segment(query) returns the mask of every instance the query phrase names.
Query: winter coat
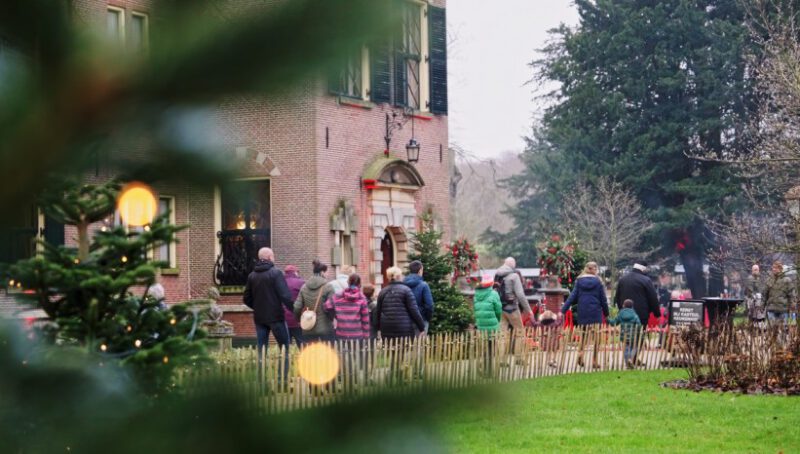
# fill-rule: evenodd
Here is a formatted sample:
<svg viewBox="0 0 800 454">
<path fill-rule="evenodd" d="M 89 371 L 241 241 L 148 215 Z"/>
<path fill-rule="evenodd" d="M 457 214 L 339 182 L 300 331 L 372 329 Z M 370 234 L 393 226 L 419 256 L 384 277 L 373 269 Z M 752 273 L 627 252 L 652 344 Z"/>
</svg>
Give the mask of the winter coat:
<svg viewBox="0 0 800 454">
<path fill-rule="evenodd" d="M 287 285 L 291 293 L 293 302 L 296 301 L 300 291 L 305 282 L 305 280 L 293 271 L 285 273 Z M 285 317 L 287 328 L 291 329 L 300 327 L 298 320 L 294 317 L 293 308 L 291 309 L 284 307 Z"/>
<path fill-rule="evenodd" d="M 373 300 L 368 301 L 368 306 L 370 326 L 370 338 L 375 339 L 378 333 L 377 324 L 377 318 L 376 313 L 377 301 Z"/>
<path fill-rule="evenodd" d="M 752 275 L 748 277 L 745 289 L 745 303 L 748 315 L 751 320 L 761 321 L 767 318 L 764 296 L 764 283 L 760 276 L 754 276 Z"/>
<path fill-rule="evenodd" d="M 377 299 L 376 314 L 376 325 L 383 338 L 411 337 L 415 335 L 414 326 L 420 331 L 424 331 L 425 326 L 412 292 L 410 288 L 401 282 L 393 281 L 382 289 Z"/>
<path fill-rule="evenodd" d="M 246 284 L 243 297 L 244 304 L 253 309 L 254 323 L 266 325 L 277 322 L 285 322 L 285 317 L 282 307 L 291 307 L 292 303 L 291 294 L 283 274 L 271 261 L 259 261 L 249 275 Z"/>
<path fill-rule="evenodd" d="M 658 300 L 654 286 L 650 278 L 639 270 L 635 269 L 619 279 L 614 297 L 614 303 L 621 311 L 624 300 L 631 299 L 634 303 L 634 310 L 638 315 L 642 324 L 647 325 L 651 313 L 657 318 L 661 315 Z"/>
<path fill-rule="evenodd" d="M 477 330 L 488 331 L 496 331 L 499 329 L 502 313 L 502 307 L 498 293 L 492 288 L 479 288 L 475 290 L 474 299 L 474 311 L 476 326 Z"/>
<path fill-rule="evenodd" d="M 349 276 L 345 274 L 338 274 L 334 280 L 330 281 L 330 284 L 336 295 L 341 295 L 344 291 L 349 286 L 348 281 L 349 283 Z"/>
<path fill-rule="evenodd" d="M 572 291 L 562 307 L 561 312 L 565 314 L 571 306 L 577 305 L 577 324 L 582 325 L 599 324 L 603 322 L 603 316 L 607 317 L 609 312 L 607 299 L 604 287 L 600 278 L 594 275 L 581 275 L 576 280 L 575 285 Z"/>
<path fill-rule="evenodd" d="M 639 334 L 641 331 L 642 324 L 638 315 L 632 308 L 623 308 L 619 313 L 617 317 L 608 320 L 608 323 L 613 326 L 620 325 L 620 339 L 623 343 L 630 344 L 638 342 Z"/>
<path fill-rule="evenodd" d="M 513 312 L 520 309 L 526 313 L 533 313 L 525 295 L 520 277 L 515 270 L 505 265 L 497 269 L 495 276 L 495 280 L 502 278 L 506 293 L 505 298 L 500 298 L 503 305 L 503 310 L 509 312 Z M 508 304 L 504 301 L 514 301 L 518 304 Z"/>
<path fill-rule="evenodd" d="M 315 275 L 305 283 L 301 289 L 298 297 L 294 303 L 294 314 L 298 321 L 301 319 L 302 312 L 306 309 L 313 310 L 319 296 L 319 303 L 316 310 L 317 315 L 315 326 L 310 330 L 303 330 L 303 334 L 309 336 L 331 336 L 333 333 L 333 328 L 332 319 L 325 313 L 324 308 L 325 302 L 334 295 L 334 292 L 323 276 Z"/>
<path fill-rule="evenodd" d="M 336 295 L 325 301 L 325 310 L 336 322 L 335 334 L 338 339 L 365 339 L 369 337 L 370 329 L 368 303 L 360 288 L 354 287 L 350 287 L 343 291 L 342 295 Z"/>
<path fill-rule="evenodd" d="M 404 280 L 404 284 L 411 288 L 418 306 L 420 313 L 425 321 L 430 322 L 433 314 L 433 307 L 434 303 L 430 287 L 419 274 L 409 274 Z"/>
<path fill-rule="evenodd" d="M 767 312 L 785 313 L 789 312 L 793 299 L 793 283 L 791 279 L 783 275 L 770 274 L 765 287 L 764 298 Z"/>
</svg>

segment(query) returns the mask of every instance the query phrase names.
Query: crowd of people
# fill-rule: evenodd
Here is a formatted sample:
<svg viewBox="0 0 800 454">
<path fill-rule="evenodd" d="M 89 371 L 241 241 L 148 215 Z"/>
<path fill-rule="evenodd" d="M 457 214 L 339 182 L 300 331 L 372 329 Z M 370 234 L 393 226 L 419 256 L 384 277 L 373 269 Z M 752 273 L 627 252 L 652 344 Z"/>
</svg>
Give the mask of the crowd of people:
<svg viewBox="0 0 800 454">
<path fill-rule="evenodd" d="M 269 248 L 262 248 L 258 253 L 259 260 L 248 278 L 244 293 L 244 303 L 253 310 L 259 356 L 265 347 L 271 334 L 280 346 L 288 347 L 293 340 L 298 347 L 306 343 L 372 339 L 378 336 L 387 339 L 422 336 L 427 333 L 435 308 L 430 286 L 422 279 L 424 268 L 420 261 L 410 262 L 407 276 L 400 268 L 390 267 L 386 273 L 389 281 L 375 298 L 375 288 L 370 284 L 362 284 L 361 276 L 344 266 L 340 273 L 332 278 L 327 265 L 316 259 L 312 264 L 313 275 L 306 281 L 301 277 L 296 266 L 288 264 L 282 272 L 275 266 L 274 252 Z"/>
<path fill-rule="evenodd" d="M 301 277 L 296 266 L 288 264 L 282 272 L 275 267 L 273 250 L 263 247 L 258 254 L 259 260 L 249 277 L 244 292 L 244 303 L 253 310 L 259 356 L 267 344 L 270 332 L 280 346 L 288 347 L 292 341 L 299 347 L 305 343 L 351 340 L 411 338 L 427 334 L 436 306 L 430 287 L 423 279 L 424 267 L 420 261 L 410 262 L 406 275 L 398 266 L 386 270 L 387 282 L 376 296 L 374 285 L 362 283 L 361 277 L 345 266 L 337 276 L 332 276 L 327 265 L 315 259 L 312 265 L 313 275 L 306 280 Z M 624 359 L 629 368 L 638 364 L 636 347 L 641 331 L 654 319 L 665 325 L 668 301 L 684 297 L 669 291 L 662 278 L 655 281 L 649 277 L 646 263 L 635 263 L 630 271 L 618 279 L 612 302 L 619 310 L 617 317 L 610 318 L 608 288 L 599 275 L 598 263 L 588 262 L 558 313 L 542 310 L 535 314 L 527 298 L 514 258 L 508 257 L 494 275 L 483 275 L 475 291 L 473 302 L 476 330 L 486 334 L 491 343 L 494 333 L 510 332 L 509 353 L 517 356 L 526 326 L 560 327 L 568 311 L 576 314 L 574 324 L 584 327 L 603 324 L 620 325 L 620 339 L 624 345 Z M 758 265 L 754 265 L 743 289 L 748 317 L 755 322 L 789 319 L 795 299 L 793 282 L 785 273 L 782 263 L 774 262 L 770 275 L 762 278 Z M 583 336 L 577 364 L 582 366 L 586 342 L 599 342 Z M 598 368 L 597 355 L 599 348 L 595 344 L 591 366 Z M 517 361 L 526 361 L 521 355 Z"/>
</svg>

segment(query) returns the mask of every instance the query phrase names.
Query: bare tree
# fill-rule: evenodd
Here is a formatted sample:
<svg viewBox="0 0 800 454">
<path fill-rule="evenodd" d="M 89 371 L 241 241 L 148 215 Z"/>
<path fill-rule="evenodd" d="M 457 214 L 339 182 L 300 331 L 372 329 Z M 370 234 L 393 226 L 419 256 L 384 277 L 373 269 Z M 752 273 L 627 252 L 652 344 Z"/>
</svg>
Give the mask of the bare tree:
<svg viewBox="0 0 800 454">
<path fill-rule="evenodd" d="M 569 206 L 561 208 L 561 215 L 566 230 L 575 235 L 581 247 L 589 254 L 590 258 L 608 267 L 611 272 L 612 279 L 616 278 L 617 270 L 619 266 L 643 253 L 640 247 L 642 236 L 654 226 L 642 215 L 642 207 L 636 196 L 619 183 L 603 177 L 593 185 L 582 184 L 573 194 Z"/>
</svg>

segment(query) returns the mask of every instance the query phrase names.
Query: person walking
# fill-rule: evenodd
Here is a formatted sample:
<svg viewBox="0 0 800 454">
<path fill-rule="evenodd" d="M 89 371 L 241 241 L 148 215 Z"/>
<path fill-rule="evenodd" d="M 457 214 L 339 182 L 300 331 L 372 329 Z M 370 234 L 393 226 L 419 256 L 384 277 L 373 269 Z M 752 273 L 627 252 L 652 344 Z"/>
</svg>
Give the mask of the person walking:
<svg viewBox="0 0 800 454">
<path fill-rule="evenodd" d="M 766 282 L 764 295 L 767 318 L 770 323 L 779 323 L 786 324 L 789 320 L 791 306 L 794 300 L 794 295 L 792 282 L 790 278 L 785 275 L 782 262 L 776 260 L 772 266 L 771 273 Z"/>
<path fill-rule="evenodd" d="M 246 306 L 252 309 L 257 338 L 257 349 L 260 368 L 262 361 L 262 353 L 268 345 L 269 334 L 271 332 L 279 346 L 285 349 L 285 361 L 284 374 L 288 373 L 289 358 L 288 349 L 290 341 L 284 313 L 282 307 L 291 307 L 292 303 L 291 294 L 283 274 L 274 264 L 274 251 L 269 248 L 261 248 L 258 252 L 258 261 L 253 270 L 248 276 L 243 296 L 243 301 Z"/>
<path fill-rule="evenodd" d="M 513 257 L 509 257 L 504 260 L 504 265 L 497 269 L 494 279 L 497 286 L 503 312 L 501 325 L 510 332 L 509 353 L 516 356 L 520 347 L 522 346 L 522 337 L 524 334 L 524 329 L 522 321 L 522 312 L 529 316 L 533 315 L 531 308 L 526 298 L 520 277 L 516 270 L 516 262 Z M 523 361 L 519 357 L 517 361 Z"/>
<path fill-rule="evenodd" d="M 306 343 L 323 341 L 332 342 L 334 338 L 332 320 L 324 310 L 324 303 L 335 293 L 325 276 L 329 267 L 318 260 L 312 262 L 313 275 L 302 287 L 298 297 L 294 302 L 294 314 L 301 323 L 304 311 L 313 311 L 316 319 L 312 326 L 303 328 L 303 336 Z"/>
<path fill-rule="evenodd" d="M 767 313 L 764 298 L 764 280 L 761 275 L 759 264 L 754 264 L 751 268 L 751 272 L 747 280 L 745 291 L 745 302 L 748 318 L 755 326 L 763 327 L 765 321 L 767 317 Z"/>
<path fill-rule="evenodd" d="M 639 336 L 641 332 L 641 322 L 639 317 L 633 309 L 634 303 L 631 299 L 627 299 L 623 301 L 623 308 L 619 313 L 617 317 L 608 320 L 609 324 L 613 326 L 620 325 L 620 340 L 624 346 L 623 357 L 627 368 L 630 369 L 634 368 L 634 360 L 638 351 Z"/>
<path fill-rule="evenodd" d="M 599 334 L 591 327 L 597 327 L 603 323 L 603 317 L 608 317 L 609 309 L 604 286 L 598 275 L 598 266 L 596 262 L 587 262 L 582 274 L 577 278 L 573 289 L 561 309 L 561 313 L 565 314 L 573 306 L 577 306 L 577 325 L 582 328 L 581 345 L 577 361 L 579 366 L 584 366 L 583 355 L 585 346 L 591 336 L 593 343 L 592 368 L 599 368 L 598 360 L 599 340 Z"/>
<path fill-rule="evenodd" d="M 423 279 L 424 268 L 422 262 L 416 260 L 409 263 L 409 273 L 404 280 L 404 283 L 412 290 L 420 313 L 423 318 L 425 326 L 425 332 L 427 333 L 429 328 L 430 322 L 432 318 L 434 309 L 434 303 L 431 290 L 428 284 Z"/>
<path fill-rule="evenodd" d="M 397 267 L 392 267 L 387 270 L 387 274 L 391 280 L 381 291 L 377 299 L 376 312 L 376 325 L 383 339 L 394 339 L 415 336 L 415 331 L 421 334 L 425 334 L 425 327 L 424 322 L 411 289 L 403 283 L 403 274 L 401 269 Z"/>
<path fill-rule="evenodd" d="M 351 274 L 348 280 L 348 287 L 340 295 L 336 295 L 325 301 L 324 308 L 335 322 L 335 335 L 337 340 L 361 340 L 369 338 L 370 333 L 368 303 L 361 290 L 361 277 L 357 274 Z"/>
<path fill-rule="evenodd" d="M 387 275 L 390 281 L 379 293 L 375 310 L 376 318 L 376 325 L 383 339 L 389 342 L 388 346 L 390 353 L 389 357 L 391 380 L 397 381 L 401 370 L 400 363 L 403 354 L 399 351 L 398 341 L 406 338 L 413 339 L 417 332 L 420 336 L 425 336 L 425 327 L 424 322 L 411 289 L 403 283 L 403 274 L 401 269 L 397 267 L 392 267 L 387 270 Z M 412 361 L 418 362 L 419 354 L 412 354 Z M 417 364 L 418 372 L 422 369 Z"/>
<path fill-rule="evenodd" d="M 298 274 L 298 268 L 294 265 L 287 265 L 284 270 L 285 277 L 293 302 L 296 300 L 302 287 L 306 281 Z M 286 322 L 290 337 L 294 341 L 299 349 L 303 342 L 302 329 L 292 310 L 284 306 L 283 308 Z"/>
<path fill-rule="evenodd" d="M 623 301 L 630 298 L 634 303 L 634 310 L 638 315 L 643 326 L 647 326 L 650 314 L 658 318 L 660 314 L 659 303 L 655 288 L 651 279 L 646 275 L 647 269 L 646 264 L 640 263 L 635 263 L 631 272 L 627 273 L 619 279 L 614 297 L 614 303 L 617 308 L 621 310 Z"/>
<path fill-rule="evenodd" d="M 485 274 L 475 291 L 473 308 L 475 321 L 479 336 L 485 341 L 484 366 L 484 375 L 488 377 L 493 376 L 494 364 L 494 345 L 496 335 L 499 331 L 503 313 L 499 295 L 494 289 L 494 281 L 491 275 Z"/>
</svg>

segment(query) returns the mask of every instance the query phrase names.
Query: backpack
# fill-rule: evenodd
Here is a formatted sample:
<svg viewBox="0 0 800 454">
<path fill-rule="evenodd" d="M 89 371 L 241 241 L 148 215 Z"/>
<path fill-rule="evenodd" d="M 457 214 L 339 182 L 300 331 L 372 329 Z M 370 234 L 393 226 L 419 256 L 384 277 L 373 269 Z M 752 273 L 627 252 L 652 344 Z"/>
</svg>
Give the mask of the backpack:
<svg viewBox="0 0 800 454">
<path fill-rule="evenodd" d="M 509 298 L 509 292 L 506 291 L 505 279 L 508 275 L 501 277 L 495 274 L 494 281 L 495 282 L 494 287 L 498 293 L 500 298 L 501 303 L 503 306 L 515 304 L 516 302 L 514 298 L 513 293 Z"/>
</svg>

